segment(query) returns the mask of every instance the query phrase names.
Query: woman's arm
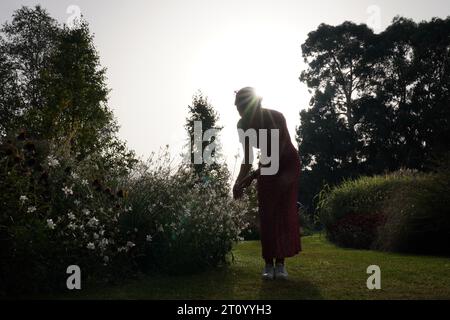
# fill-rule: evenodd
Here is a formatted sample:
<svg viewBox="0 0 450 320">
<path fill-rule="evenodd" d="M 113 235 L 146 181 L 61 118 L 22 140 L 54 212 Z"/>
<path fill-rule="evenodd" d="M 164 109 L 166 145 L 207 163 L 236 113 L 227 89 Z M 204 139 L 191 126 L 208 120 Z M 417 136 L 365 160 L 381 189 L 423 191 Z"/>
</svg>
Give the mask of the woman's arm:
<svg viewBox="0 0 450 320">
<path fill-rule="evenodd" d="M 252 166 L 251 164 L 247 164 L 243 163 L 240 168 L 239 174 L 233 187 L 233 195 L 234 199 L 238 199 L 242 197 L 243 193 L 243 189 L 242 183 L 243 181 L 250 171 Z"/>
<path fill-rule="evenodd" d="M 251 172 L 252 164 L 250 160 L 254 157 L 250 157 L 251 153 L 253 153 L 253 150 L 248 139 L 244 139 L 244 141 L 242 141 L 242 144 L 244 152 L 244 160 L 240 167 L 240 170 L 237 178 L 233 188 L 233 195 L 235 199 L 239 198 L 242 196 L 243 192 L 243 188 L 242 183 L 244 179 L 248 177 L 250 170 Z"/>
</svg>

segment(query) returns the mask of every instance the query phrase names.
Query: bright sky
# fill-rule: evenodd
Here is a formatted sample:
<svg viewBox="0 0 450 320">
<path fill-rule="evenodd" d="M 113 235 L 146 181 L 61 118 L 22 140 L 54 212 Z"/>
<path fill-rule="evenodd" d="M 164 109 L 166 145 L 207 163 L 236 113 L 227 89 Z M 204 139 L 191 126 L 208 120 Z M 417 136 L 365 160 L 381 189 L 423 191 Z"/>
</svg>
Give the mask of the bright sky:
<svg viewBox="0 0 450 320">
<path fill-rule="evenodd" d="M 80 11 L 89 23 L 91 31 L 95 33 L 95 44 L 100 54 L 102 66 L 107 67 L 108 84 L 111 89 L 110 103 L 121 126 L 120 135 L 137 154 L 144 157 L 168 143 L 172 153 L 177 156 L 185 142 L 184 122 L 192 96 L 197 89 L 201 89 L 219 112 L 223 129 L 221 140 L 227 162 L 233 171 L 234 157 L 239 147 L 236 126 L 238 115 L 234 106 L 234 91 L 244 86 L 254 86 L 263 97 L 263 105 L 283 112 L 287 120 L 293 142 L 295 142 L 295 128 L 299 123 L 299 110 L 307 108 L 310 95 L 305 86 L 297 78 L 304 67 L 301 56 L 301 46 L 310 31 L 315 30 L 320 23 L 335 25 L 347 20 L 371 25 L 374 29 L 383 30 L 395 15 L 402 15 L 418 21 L 436 16 L 443 18 L 450 14 L 450 0 L 414 0 L 324 0 L 320 1 L 268 0 L 142 0 L 123 1 L 103 0 L 50 0 L 32 1 L 2 0 L 0 4 L 0 23 L 9 20 L 13 11 L 21 5 L 34 5 L 39 3 L 61 22 L 71 22 L 73 17 Z"/>
</svg>

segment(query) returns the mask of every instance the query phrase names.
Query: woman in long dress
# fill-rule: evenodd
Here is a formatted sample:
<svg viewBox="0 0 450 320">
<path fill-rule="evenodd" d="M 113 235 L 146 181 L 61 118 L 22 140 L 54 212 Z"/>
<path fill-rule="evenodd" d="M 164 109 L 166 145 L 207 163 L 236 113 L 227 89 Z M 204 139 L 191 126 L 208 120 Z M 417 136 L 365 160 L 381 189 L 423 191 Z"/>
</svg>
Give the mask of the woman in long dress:
<svg viewBox="0 0 450 320">
<path fill-rule="evenodd" d="M 285 258 L 294 256 L 301 251 L 299 228 L 299 220 L 297 212 L 297 202 L 298 182 L 300 171 L 300 161 L 298 153 L 291 141 L 284 116 L 280 112 L 261 107 L 261 98 L 256 95 L 254 89 L 249 86 L 240 90 L 236 94 L 235 104 L 241 117 L 237 125 L 241 132 L 251 129 L 255 130 L 258 138 L 255 145 L 251 145 L 251 139 L 242 139 L 240 135 L 244 150 L 244 161 L 241 165 L 239 174 L 233 188 L 234 199 L 240 198 L 243 193 L 243 189 L 249 186 L 253 179 L 257 178 L 257 186 L 262 254 L 265 264 L 262 275 L 263 279 L 281 278 L 285 280 L 288 276 L 285 266 Z M 264 174 L 261 170 L 261 162 L 259 169 L 250 175 L 252 164 L 252 146 L 261 149 L 265 147 L 270 150 L 261 150 L 261 154 L 267 154 L 272 158 L 277 155 L 272 151 L 276 152 L 276 148 L 271 148 L 271 135 L 267 133 L 267 143 L 261 143 L 259 134 L 263 128 L 270 132 L 271 129 L 278 129 L 279 160 L 278 171 L 274 174 Z"/>
</svg>

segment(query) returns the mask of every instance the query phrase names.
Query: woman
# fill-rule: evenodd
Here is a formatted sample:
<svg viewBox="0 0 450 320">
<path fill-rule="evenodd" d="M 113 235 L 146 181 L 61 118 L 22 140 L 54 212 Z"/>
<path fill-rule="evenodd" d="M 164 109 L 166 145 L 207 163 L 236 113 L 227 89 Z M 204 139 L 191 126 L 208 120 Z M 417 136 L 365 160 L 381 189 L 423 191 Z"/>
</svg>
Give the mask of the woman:
<svg viewBox="0 0 450 320">
<path fill-rule="evenodd" d="M 259 129 L 278 129 L 279 145 L 279 161 L 278 172 L 273 175 L 265 175 L 261 170 L 261 162 L 259 169 L 250 175 L 251 168 L 252 148 L 250 140 L 244 138 L 240 135 L 244 150 L 244 161 L 240 167 L 240 171 L 233 188 L 234 199 L 240 198 L 243 193 L 243 189 L 249 186 L 253 179 L 257 178 L 257 185 L 262 253 L 265 264 L 262 275 L 263 279 L 270 279 L 277 278 L 286 279 L 288 275 L 284 263 L 285 258 L 294 256 L 301 251 L 299 228 L 299 221 L 297 213 L 297 201 L 298 181 L 300 170 L 300 160 L 297 151 L 291 141 L 284 116 L 279 112 L 261 107 L 261 98 L 256 95 L 254 89 L 246 86 L 237 92 L 235 104 L 241 117 L 236 127 L 243 130 L 254 129 L 258 135 Z M 262 143 L 258 137 L 255 147 L 261 149 L 261 153 L 268 155 L 272 158 L 276 155 L 271 152 L 270 135 L 268 134 L 267 143 Z M 262 150 L 266 145 L 268 150 Z"/>
</svg>

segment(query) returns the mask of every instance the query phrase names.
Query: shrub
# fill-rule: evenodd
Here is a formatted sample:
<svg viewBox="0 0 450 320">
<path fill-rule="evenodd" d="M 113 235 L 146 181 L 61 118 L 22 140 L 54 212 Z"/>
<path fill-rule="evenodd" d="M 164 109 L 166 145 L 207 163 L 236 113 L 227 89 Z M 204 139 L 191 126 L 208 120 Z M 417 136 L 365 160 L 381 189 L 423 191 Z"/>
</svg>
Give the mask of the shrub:
<svg viewBox="0 0 450 320">
<path fill-rule="evenodd" d="M 201 271 L 207 268 L 225 263 L 227 255 L 231 250 L 234 242 L 241 239 L 241 231 L 247 226 L 244 220 L 244 213 L 247 209 L 248 201 L 233 201 L 230 195 L 227 171 L 213 170 L 203 175 L 197 175 L 193 167 L 188 165 L 182 165 L 176 168 L 171 168 L 169 156 L 165 154 L 155 159 L 150 159 L 149 163 L 142 167 L 131 182 L 129 198 L 132 206 L 132 211 L 130 215 L 124 216 L 123 223 L 128 229 L 136 229 L 138 238 L 147 238 L 152 243 L 143 253 L 140 263 L 146 268 L 154 267 L 167 273 L 188 273 Z"/>
<path fill-rule="evenodd" d="M 318 204 L 319 217 L 321 221 L 327 229 L 333 225 L 340 219 L 349 214 L 363 214 L 382 213 L 384 205 L 384 201 L 396 190 L 401 186 L 412 181 L 418 177 L 418 172 L 409 170 L 401 170 L 394 173 L 369 177 L 363 177 L 353 180 L 347 180 L 331 190 L 327 187 L 320 193 Z"/>
<path fill-rule="evenodd" d="M 385 210 L 387 218 L 386 223 L 379 231 L 375 246 L 381 250 L 435 254 L 450 254 L 450 216 L 450 176 L 442 171 L 436 174 L 424 175 L 422 179 L 418 179 L 414 184 L 407 184 L 396 191 L 385 205 Z"/>
<path fill-rule="evenodd" d="M 450 215 L 449 178 L 448 171 L 443 170 L 433 173 L 420 173 L 409 170 L 401 170 L 390 174 L 371 177 L 363 177 L 351 181 L 347 181 L 331 190 L 325 191 L 321 194 L 318 208 L 321 220 L 325 227 L 328 239 L 340 245 L 361 248 L 373 248 L 391 251 L 445 254 L 450 252 L 448 245 L 450 238 Z"/>
<path fill-rule="evenodd" d="M 329 239 L 339 245 L 346 247 L 358 248 L 362 249 L 366 248 L 370 248 L 377 235 L 377 228 L 385 224 L 385 217 L 381 214 L 349 214 L 339 220 L 329 228 L 328 233 Z"/>
<path fill-rule="evenodd" d="M 66 276 L 66 268 L 73 264 L 79 265 L 82 271 L 84 284 L 94 280 L 106 280 L 119 277 L 117 264 L 124 273 L 133 266 L 129 262 L 134 253 L 131 235 L 123 234 L 119 227 L 118 220 L 129 208 L 117 176 L 114 182 L 103 179 L 96 163 L 89 157 L 80 161 L 70 154 L 46 141 L 33 140 L 26 137 L 25 133 L 21 133 L 16 139 L 10 139 L 1 144 L 0 163 L 0 287 L 3 293 L 40 292 L 64 288 Z"/>
<path fill-rule="evenodd" d="M 225 263 L 234 243 L 241 240 L 241 231 L 248 227 L 243 214 L 249 211 L 248 196 L 242 201 L 231 200 L 228 172 L 224 169 L 212 170 L 200 176 L 189 165 L 181 165 L 174 169 L 167 154 L 145 165 L 141 163 L 131 175 L 121 175 L 114 171 L 104 171 L 98 161 L 102 159 L 90 156 L 80 160 L 69 152 L 46 141 L 37 141 L 19 135 L 18 139 L 11 139 L 0 144 L 0 295 L 52 291 L 65 289 L 67 267 L 74 264 L 81 267 L 84 288 L 94 283 L 112 281 L 154 268 L 171 273 L 186 273 L 199 271 Z"/>
</svg>

